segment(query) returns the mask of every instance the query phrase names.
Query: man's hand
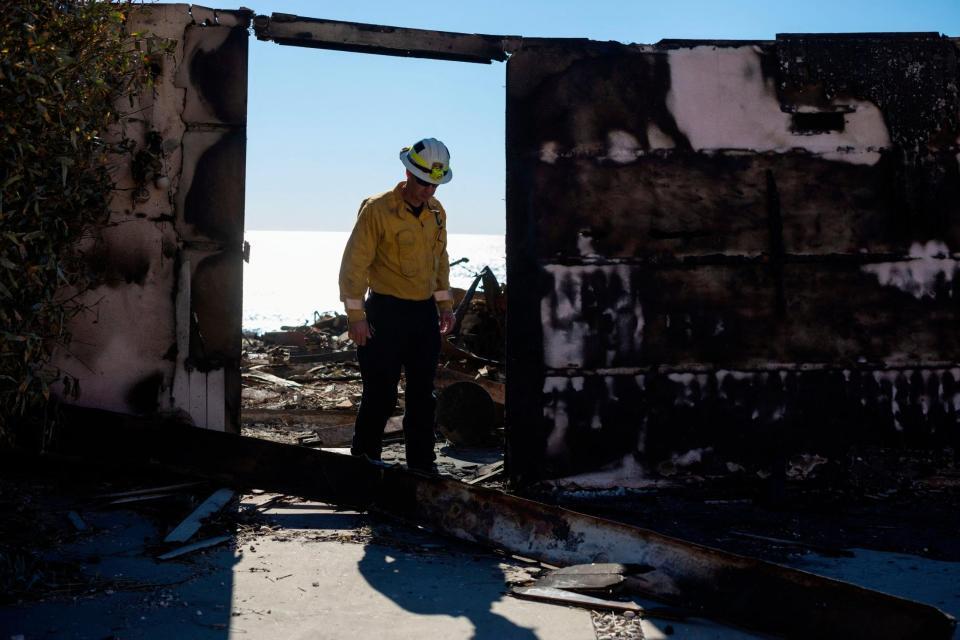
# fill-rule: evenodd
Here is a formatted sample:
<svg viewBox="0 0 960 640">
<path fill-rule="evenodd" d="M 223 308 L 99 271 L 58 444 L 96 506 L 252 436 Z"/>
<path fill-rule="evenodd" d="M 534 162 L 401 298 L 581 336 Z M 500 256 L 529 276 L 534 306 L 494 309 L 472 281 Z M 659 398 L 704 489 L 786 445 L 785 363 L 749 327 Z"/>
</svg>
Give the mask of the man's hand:
<svg viewBox="0 0 960 640">
<path fill-rule="evenodd" d="M 440 312 L 439 321 L 439 327 L 441 335 L 447 335 L 453 330 L 455 323 L 455 317 L 453 312 L 449 310 L 445 310 Z"/>
<path fill-rule="evenodd" d="M 366 319 L 363 319 L 349 324 L 348 335 L 351 340 L 359 346 L 365 346 L 368 339 L 372 337 L 373 334 Z"/>
</svg>

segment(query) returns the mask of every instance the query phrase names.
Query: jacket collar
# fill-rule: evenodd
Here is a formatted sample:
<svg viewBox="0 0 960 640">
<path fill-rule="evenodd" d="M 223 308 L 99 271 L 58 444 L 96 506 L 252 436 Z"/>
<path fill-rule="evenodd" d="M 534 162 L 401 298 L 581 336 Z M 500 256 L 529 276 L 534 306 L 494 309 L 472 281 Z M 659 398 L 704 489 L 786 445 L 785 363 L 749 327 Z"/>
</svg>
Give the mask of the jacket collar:
<svg viewBox="0 0 960 640">
<path fill-rule="evenodd" d="M 394 214 L 398 217 L 402 218 L 405 213 L 409 213 L 408 209 L 409 205 L 403 198 L 402 193 L 404 182 L 399 182 L 392 191 L 392 206 Z M 425 208 L 436 215 L 439 211 L 439 203 L 435 198 L 431 197 L 425 204 Z"/>
</svg>

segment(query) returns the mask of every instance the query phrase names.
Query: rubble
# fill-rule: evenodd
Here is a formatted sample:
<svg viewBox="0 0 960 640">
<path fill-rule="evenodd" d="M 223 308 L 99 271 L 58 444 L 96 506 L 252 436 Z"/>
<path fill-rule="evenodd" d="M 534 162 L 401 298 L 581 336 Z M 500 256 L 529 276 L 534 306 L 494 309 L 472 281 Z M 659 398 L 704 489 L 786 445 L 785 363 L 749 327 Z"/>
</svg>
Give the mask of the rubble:
<svg viewBox="0 0 960 640">
<path fill-rule="evenodd" d="M 622 615 L 615 612 L 608 612 L 592 611 L 591 616 L 597 640 L 644 640 L 645 636 L 641 624 L 641 618 L 634 616 L 628 618 L 626 613 Z M 672 635 L 672 627 L 671 632 L 664 635 Z"/>
<path fill-rule="evenodd" d="M 318 448 L 344 447 L 350 444 L 353 424 L 363 389 L 354 345 L 347 336 L 347 317 L 338 313 L 315 314 L 310 325 L 281 327 L 280 331 L 243 336 L 241 434 L 263 439 Z M 437 428 L 453 448 L 484 449 L 483 458 L 476 464 L 449 455 L 442 442 L 438 449 L 440 471 L 473 482 L 497 481 L 501 473 L 473 473 L 482 466 L 502 459 L 505 377 L 503 373 L 505 312 L 505 289 L 487 266 L 477 273 L 470 289 L 453 289 L 457 321 L 454 332 L 444 340 L 435 385 L 437 389 Z M 404 408 L 403 378 L 401 382 L 397 412 L 386 429 L 384 460 L 403 463 L 402 447 L 391 440 L 402 431 L 399 420 Z M 496 451 L 495 461 L 486 454 Z"/>
</svg>

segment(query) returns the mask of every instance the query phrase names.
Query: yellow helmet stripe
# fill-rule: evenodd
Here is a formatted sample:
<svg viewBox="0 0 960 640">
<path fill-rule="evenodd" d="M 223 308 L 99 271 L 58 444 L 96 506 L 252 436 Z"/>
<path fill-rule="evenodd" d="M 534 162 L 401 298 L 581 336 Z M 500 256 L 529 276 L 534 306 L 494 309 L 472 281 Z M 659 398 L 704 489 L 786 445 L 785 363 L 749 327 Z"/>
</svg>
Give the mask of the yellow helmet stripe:
<svg viewBox="0 0 960 640">
<path fill-rule="evenodd" d="M 408 153 L 409 158 L 419 167 L 423 169 L 426 173 L 430 171 L 430 167 L 428 167 L 426 162 L 411 148 Z"/>
</svg>

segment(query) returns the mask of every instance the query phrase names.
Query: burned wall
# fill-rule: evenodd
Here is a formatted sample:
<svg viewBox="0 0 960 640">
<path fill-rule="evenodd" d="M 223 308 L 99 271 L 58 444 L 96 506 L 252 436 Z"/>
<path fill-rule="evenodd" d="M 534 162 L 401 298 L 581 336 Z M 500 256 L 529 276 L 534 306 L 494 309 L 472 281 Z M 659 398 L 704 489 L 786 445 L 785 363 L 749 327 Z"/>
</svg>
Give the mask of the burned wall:
<svg viewBox="0 0 960 640">
<path fill-rule="evenodd" d="M 561 478 L 584 486 L 629 485 L 683 464 L 766 469 L 796 452 L 839 454 L 854 443 L 951 447 L 960 444 L 956 277 L 960 244 L 960 111 L 956 41 L 933 34 L 780 35 L 775 42 L 665 42 L 649 46 L 570 40 L 526 40 L 508 63 L 507 132 L 507 249 L 510 274 L 508 340 L 508 462 L 515 482 Z"/>
<path fill-rule="evenodd" d="M 113 158 L 117 169 L 109 219 L 101 228 L 92 229 L 78 248 L 98 278 L 99 286 L 82 296 L 89 309 L 71 324 L 72 343 L 58 354 L 56 364 L 79 380 L 79 396 L 67 399 L 80 405 L 139 415 L 165 414 L 198 426 L 222 430 L 239 431 L 240 358 L 248 28 L 251 12 L 215 10 L 183 3 L 138 6 L 127 25 L 129 32 L 141 32 L 154 51 L 154 84 L 131 104 L 119 105 L 120 111 L 131 114 L 110 134 L 116 142 L 126 137 L 128 152 Z"/>
</svg>

